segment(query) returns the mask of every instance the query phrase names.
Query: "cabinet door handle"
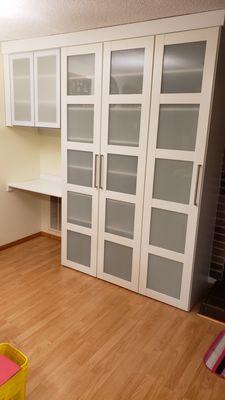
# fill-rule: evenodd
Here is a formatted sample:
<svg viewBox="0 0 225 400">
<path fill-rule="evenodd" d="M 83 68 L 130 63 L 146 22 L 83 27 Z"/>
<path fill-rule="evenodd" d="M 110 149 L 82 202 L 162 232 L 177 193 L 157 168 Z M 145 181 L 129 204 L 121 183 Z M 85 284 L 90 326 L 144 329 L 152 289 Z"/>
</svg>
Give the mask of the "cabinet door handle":
<svg viewBox="0 0 225 400">
<path fill-rule="evenodd" d="M 103 172 L 103 167 L 104 155 L 101 154 L 100 157 L 100 163 L 99 178 L 99 188 L 102 189 L 103 189 L 103 182 L 102 184 L 103 178 L 102 176 Z"/>
<path fill-rule="evenodd" d="M 200 163 L 197 167 L 196 182 L 195 186 L 194 199 L 194 205 L 197 206 L 199 205 L 199 195 L 201 176 L 201 172 L 202 166 Z"/>
<path fill-rule="evenodd" d="M 98 154 L 95 154 L 95 164 L 94 169 L 95 167 L 94 176 L 94 186 L 97 190 L 99 188 L 97 182 L 97 173 L 99 162 L 98 164 L 99 156 Z"/>
</svg>

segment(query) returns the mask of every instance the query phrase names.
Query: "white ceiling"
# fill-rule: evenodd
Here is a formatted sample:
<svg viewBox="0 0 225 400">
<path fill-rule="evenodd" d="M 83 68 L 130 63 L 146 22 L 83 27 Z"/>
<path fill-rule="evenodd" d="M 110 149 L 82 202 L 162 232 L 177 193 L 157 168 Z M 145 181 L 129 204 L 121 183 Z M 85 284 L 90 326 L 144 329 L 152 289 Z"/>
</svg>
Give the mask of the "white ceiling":
<svg viewBox="0 0 225 400">
<path fill-rule="evenodd" d="M 0 41 L 11 40 L 39 36 L 78 31 L 92 28 L 108 26 L 172 16 L 225 8 L 225 0 L 0 0 Z"/>
</svg>

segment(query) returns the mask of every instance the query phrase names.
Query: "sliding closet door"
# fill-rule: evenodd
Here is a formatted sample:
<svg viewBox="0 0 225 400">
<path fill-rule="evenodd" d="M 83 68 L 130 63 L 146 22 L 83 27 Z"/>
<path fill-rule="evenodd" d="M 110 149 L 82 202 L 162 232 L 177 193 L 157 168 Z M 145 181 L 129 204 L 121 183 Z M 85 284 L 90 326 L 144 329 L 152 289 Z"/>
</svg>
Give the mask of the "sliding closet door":
<svg viewBox="0 0 225 400">
<path fill-rule="evenodd" d="M 218 30 L 213 28 L 204 30 L 158 36 L 156 41 L 150 121 L 146 184 L 145 190 L 142 247 L 140 279 L 140 292 L 146 295 L 184 309 L 189 309 L 189 297 L 192 275 L 198 215 L 200 205 L 201 189 L 210 110 L 210 104 L 217 44 Z"/>
<path fill-rule="evenodd" d="M 33 72 L 33 53 L 26 53 L 22 54 L 16 54 L 10 56 L 10 73 L 11 95 L 12 122 L 13 125 L 30 126 L 34 126 L 34 95 Z"/>
<path fill-rule="evenodd" d="M 63 221 L 62 238 L 62 264 L 92 275 L 96 275 L 97 239 L 98 209 L 98 197 L 100 137 L 101 90 L 102 64 L 102 44 L 79 46 L 62 50 L 62 142 L 63 190 L 62 217 Z"/>
<path fill-rule="evenodd" d="M 138 290 L 138 284 L 141 230 L 143 195 L 149 111 L 154 38 L 146 38 L 118 41 L 105 44 L 104 50 L 102 112 L 101 161 L 100 165 L 101 175 L 99 227 L 98 258 L 98 268 L 97 273 L 98 277 L 136 291 Z"/>
</svg>

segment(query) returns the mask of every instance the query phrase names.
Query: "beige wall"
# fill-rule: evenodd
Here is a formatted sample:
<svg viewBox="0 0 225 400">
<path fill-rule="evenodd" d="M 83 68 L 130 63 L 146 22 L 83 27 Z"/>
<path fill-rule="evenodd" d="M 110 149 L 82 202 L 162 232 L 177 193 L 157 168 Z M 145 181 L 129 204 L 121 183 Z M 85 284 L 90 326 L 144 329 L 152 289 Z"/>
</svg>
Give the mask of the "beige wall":
<svg viewBox="0 0 225 400">
<path fill-rule="evenodd" d="M 19 191 L 6 192 L 7 182 L 17 180 L 21 180 L 33 178 L 39 175 L 39 137 L 37 129 L 25 128 L 8 128 L 4 127 L 5 122 L 4 105 L 4 91 L 3 68 L 2 56 L 0 54 L 0 246 L 37 232 L 40 230 L 40 199 L 33 194 Z"/>
<path fill-rule="evenodd" d="M 27 128 L 8 128 L 4 127 L 5 122 L 4 107 L 4 92 L 3 69 L 2 57 L 0 54 L 0 246 L 37 232 L 40 230 L 40 199 L 33 194 L 20 191 L 16 191 L 6 192 L 7 182 L 17 180 L 21 180 L 33 178 L 39 176 L 39 137 L 37 129 Z"/>
<path fill-rule="evenodd" d="M 46 129 L 39 129 L 40 143 L 40 174 L 53 175 L 61 176 L 61 138 L 60 129 L 50 129 L 44 128 Z"/>
</svg>

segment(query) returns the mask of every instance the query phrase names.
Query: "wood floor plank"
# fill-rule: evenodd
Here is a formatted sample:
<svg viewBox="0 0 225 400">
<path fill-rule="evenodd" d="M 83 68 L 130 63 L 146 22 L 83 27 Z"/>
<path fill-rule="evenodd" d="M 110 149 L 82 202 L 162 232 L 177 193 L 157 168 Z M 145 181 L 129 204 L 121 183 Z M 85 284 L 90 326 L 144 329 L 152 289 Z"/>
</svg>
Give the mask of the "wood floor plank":
<svg viewBox="0 0 225 400">
<path fill-rule="evenodd" d="M 212 321 L 200 318 L 194 312 L 187 313 L 108 283 L 67 268 L 60 266 L 60 241 L 45 237 L 39 237 L 0 252 L 0 340 L 13 343 L 28 355 L 30 362 L 30 370 L 27 391 L 28 400 L 199 400 L 225 400 L 225 381 L 211 374 L 204 366 L 202 360 L 204 354 L 213 339 L 223 327 Z"/>
</svg>

